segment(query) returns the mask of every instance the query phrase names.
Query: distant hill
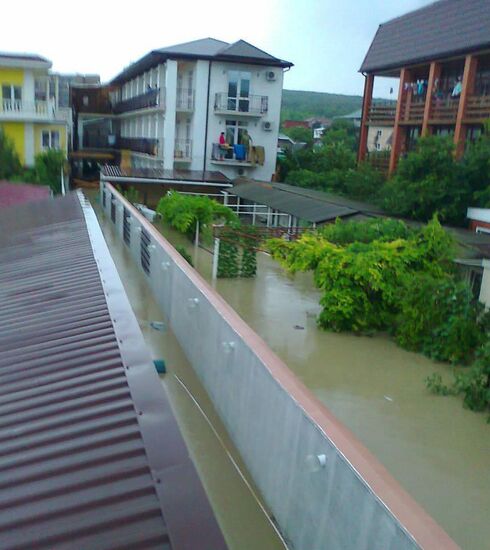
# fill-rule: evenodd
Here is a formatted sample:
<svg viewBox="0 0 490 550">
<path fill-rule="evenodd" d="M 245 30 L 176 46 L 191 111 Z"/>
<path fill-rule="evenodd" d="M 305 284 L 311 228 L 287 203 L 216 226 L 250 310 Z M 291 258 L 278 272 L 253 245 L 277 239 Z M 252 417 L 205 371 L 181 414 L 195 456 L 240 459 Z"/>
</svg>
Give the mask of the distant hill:
<svg viewBox="0 0 490 550">
<path fill-rule="evenodd" d="M 348 114 L 362 107 L 362 96 L 345 95 L 326 93 L 303 91 L 283 90 L 281 116 L 281 120 L 291 119 L 292 120 L 302 120 L 309 117 L 316 116 L 328 118 L 335 116 Z"/>
</svg>

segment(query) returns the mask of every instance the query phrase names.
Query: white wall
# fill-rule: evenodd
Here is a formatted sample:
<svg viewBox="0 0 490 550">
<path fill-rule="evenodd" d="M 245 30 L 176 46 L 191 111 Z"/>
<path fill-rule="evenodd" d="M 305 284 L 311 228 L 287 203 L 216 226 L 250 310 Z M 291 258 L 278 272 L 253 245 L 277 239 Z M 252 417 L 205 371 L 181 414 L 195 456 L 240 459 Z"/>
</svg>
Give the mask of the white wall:
<svg viewBox="0 0 490 550">
<path fill-rule="evenodd" d="M 176 117 L 175 119 L 176 107 L 177 73 L 178 65 L 176 60 L 168 60 L 166 64 L 166 78 L 165 82 L 166 96 L 166 108 L 163 127 L 164 142 L 163 146 L 164 154 L 164 165 L 165 169 L 173 169 L 174 157 L 175 135 Z"/>
<path fill-rule="evenodd" d="M 207 160 L 206 166 L 208 170 L 220 170 L 232 179 L 238 176 L 238 168 L 213 164 L 211 160 L 212 144 L 217 143 L 221 132 L 225 130 L 226 120 L 231 119 L 243 120 L 248 122 L 248 131 L 255 145 L 263 146 L 265 150 L 265 162 L 264 166 L 245 168 L 245 175 L 261 180 L 270 181 L 275 171 L 280 115 L 283 79 L 283 72 L 281 68 L 231 63 L 213 62 L 211 68 L 211 81 L 210 85 Z M 268 96 L 268 113 L 260 117 L 219 115 L 214 113 L 215 94 L 227 92 L 228 88 L 228 73 L 231 70 L 249 71 L 251 75 L 250 94 Z M 264 131 L 261 124 L 264 120 L 273 122 L 273 131 Z M 275 81 L 266 81 L 266 71 L 274 71 L 277 77 Z M 203 108 L 198 106 L 196 100 L 196 108 Z"/>
<path fill-rule="evenodd" d="M 379 126 L 370 126 L 368 131 L 368 135 L 367 146 L 369 152 L 391 150 L 391 144 L 388 143 L 388 141 L 392 135 L 393 131 L 393 127 Z M 380 145 L 379 150 L 376 146 L 377 142 Z M 381 132 L 378 138 L 378 132 Z"/>
<path fill-rule="evenodd" d="M 204 153 L 205 141 L 207 92 L 209 68 L 210 62 L 205 60 L 198 60 L 196 64 L 195 79 L 194 77 L 195 86 L 193 124 L 192 130 L 193 150 L 193 157 L 190 169 L 195 170 L 203 170 L 204 164 Z"/>
</svg>

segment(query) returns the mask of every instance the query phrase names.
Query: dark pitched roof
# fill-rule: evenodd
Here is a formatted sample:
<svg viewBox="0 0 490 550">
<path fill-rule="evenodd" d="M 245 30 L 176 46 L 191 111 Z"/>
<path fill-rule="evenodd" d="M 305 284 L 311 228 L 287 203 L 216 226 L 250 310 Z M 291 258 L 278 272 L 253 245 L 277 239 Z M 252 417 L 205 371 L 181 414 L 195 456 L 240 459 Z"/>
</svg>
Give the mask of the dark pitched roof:
<svg viewBox="0 0 490 550">
<path fill-rule="evenodd" d="M 28 202 L 40 200 L 48 198 L 51 192 L 48 186 L 19 183 L 13 183 L 0 180 L 0 208 L 3 208 Z"/>
<path fill-rule="evenodd" d="M 226 42 L 212 38 L 204 38 L 159 49 L 155 50 L 157 52 L 171 54 L 177 54 L 200 56 L 206 55 L 213 56 L 217 54 L 222 49 L 230 45 Z"/>
<path fill-rule="evenodd" d="M 125 69 L 111 81 L 111 84 L 118 84 L 131 79 L 168 59 L 178 58 L 187 59 L 200 59 L 220 61 L 240 62 L 259 65 L 274 66 L 285 68 L 292 67 L 292 63 L 275 57 L 259 49 L 242 39 L 232 44 L 212 38 L 205 38 L 151 51 L 139 60 Z"/>
<path fill-rule="evenodd" d="M 360 214 L 364 214 L 370 216 L 381 215 L 382 211 L 374 206 L 343 198 L 327 193 L 298 187 L 282 183 L 261 182 L 244 178 L 236 178 L 234 186 L 227 191 L 244 199 L 268 206 L 282 212 L 287 213 L 312 223 L 320 223 L 332 221 L 339 217 L 349 217 Z"/>
<path fill-rule="evenodd" d="M 158 378 L 92 208 L 75 194 L 3 210 L 0 219 L 0 441 L 0 548 L 75 548 L 120 549 L 225 548 L 224 542 L 173 415 L 169 401 Z"/>
<path fill-rule="evenodd" d="M 383 71 L 421 62 L 457 55 L 490 47 L 490 0 L 441 0 L 430 5 L 409 13 L 380 25 L 360 69 L 361 72 Z"/>
</svg>

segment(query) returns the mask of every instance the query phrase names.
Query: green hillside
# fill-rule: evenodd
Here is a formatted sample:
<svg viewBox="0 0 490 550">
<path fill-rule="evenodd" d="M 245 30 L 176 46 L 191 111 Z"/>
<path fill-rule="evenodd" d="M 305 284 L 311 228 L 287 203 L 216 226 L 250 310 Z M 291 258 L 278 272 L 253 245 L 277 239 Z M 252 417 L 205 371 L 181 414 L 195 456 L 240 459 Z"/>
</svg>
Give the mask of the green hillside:
<svg viewBox="0 0 490 550">
<path fill-rule="evenodd" d="M 356 96 L 326 93 L 303 91 L 284 90 L 282 98 L 281 120 L 289 119 L 294 120 L 302 120 L 309 117 L 316 116 L 328 118 L 335 116 L 348 114 L 362 107 L 362 96 Z"/>
</svg>

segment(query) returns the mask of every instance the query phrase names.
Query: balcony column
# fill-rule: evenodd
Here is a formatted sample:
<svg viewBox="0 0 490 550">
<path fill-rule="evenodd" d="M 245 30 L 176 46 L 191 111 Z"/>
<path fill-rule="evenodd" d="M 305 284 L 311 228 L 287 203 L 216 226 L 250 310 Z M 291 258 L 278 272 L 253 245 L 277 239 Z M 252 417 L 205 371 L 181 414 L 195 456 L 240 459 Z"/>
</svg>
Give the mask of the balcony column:
<svg viewBox="0 0 490 550">
<path fill-rule="evenodd" d="M 441 67 L 440 63 L 432 62 L 430 66 L 429 75 L 426 98 L 425 103 L 424 110 L 424 114 L 422 127 L 422 131 L 421 135 L 423 137 L 431 133 L 431 129 L 429 126 L 429 121 L 431 112 L 432 100 L 434 90 L 436 81 L 440 78 L 441 71 Z"/>
<path fill-rule="evenodd" d="M 476 77 L 477 61 L 476 57 L 472 54 L 466 55 L 462 84 L 462 91 L 460 97 L 454 135 L 454 141 L 456 148 L 456 157 L 461 158 L 464 154 L 466 134 L 466 127 L 464 124 L 464 119 L 467 105 L 468 97 L 474 94 L 474 90 Z"/>
<path fill-rule="evenodd" d="M 390 176 L 395 170 L 401 150 L 405 132 L 404 128 L 400 125 L 403 102 L 405 98 L 405 84 L 409 82 L 411 77 L 410 72 L 405 68 L 403 68 L 400 73 L 400 77 L 398 99 L 396 107 L 395 120 L 393 134 L 391 155 L 390 157 L 389 172 Z"/>
<path fill-rule="evenodd" d="M 165 91 L 166 95 L 165 99 L 166 105 L 164 123 L 164 134 L 165 138 L 164 145 L 164 168 L 173 170 L 174 162 L 176 115 L 177 74 L 178 65 L 176 60 L 168 60 L 166 64 L 165 79 Z"/>
<path fill-rule="evenodd" d="M 369 128 L 368 124 L 369 114 L 371 108 L 374 82 L 374 74 L 369 74 L 365 76 L 365 83 L 364 90 L 362 114 L 358 155 L 358 162 L 364 161 L 367 153 L 367 145 Z"/>
</svg>

